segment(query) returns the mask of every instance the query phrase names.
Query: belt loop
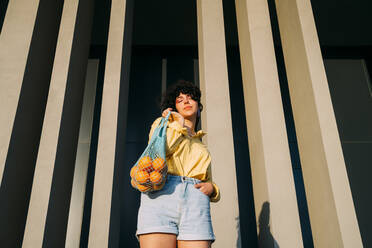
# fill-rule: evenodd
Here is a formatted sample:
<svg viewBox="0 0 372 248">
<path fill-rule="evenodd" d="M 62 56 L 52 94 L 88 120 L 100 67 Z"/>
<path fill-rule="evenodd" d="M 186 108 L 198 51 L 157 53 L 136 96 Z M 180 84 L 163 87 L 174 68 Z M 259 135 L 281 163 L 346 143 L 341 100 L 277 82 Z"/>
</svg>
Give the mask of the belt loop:
<svg viewBox="0 0 372 248">
<path fill-rule="evenodd" d="M 184 176 L 181 176 L 181 180 L 183 184 L 184 182 Z"/>
</svg>

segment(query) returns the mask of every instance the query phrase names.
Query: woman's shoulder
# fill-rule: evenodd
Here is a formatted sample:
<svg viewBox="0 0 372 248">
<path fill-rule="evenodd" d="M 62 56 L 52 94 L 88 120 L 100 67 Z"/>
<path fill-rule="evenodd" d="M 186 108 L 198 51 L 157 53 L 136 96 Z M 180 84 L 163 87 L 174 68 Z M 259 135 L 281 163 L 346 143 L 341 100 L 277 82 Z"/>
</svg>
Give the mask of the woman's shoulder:
<svg viewBox="0 0 372 248">
<path fill-rule="evenodd" d="M 157 118 L 153 121 L 152 126 L 158 126 L 161 121 L 162 117 L 159 117 Z"/>
<path fill-rule="evenodd" d="M 175 131 L 181 132 L 186 134 L 187 133 L 187 129 L 183 127 L 176 121 L 169 119 L 168 119 L 167 123 L 167 127 Z M 153 122 L 151 126 L 151 130 L 153 130 L 157 127 L 158 127 L 161 122 L 162 118 L 163 117 L 157 117 Z M 169 130 L 168 128 L 167 130 Z"/>
</svg>

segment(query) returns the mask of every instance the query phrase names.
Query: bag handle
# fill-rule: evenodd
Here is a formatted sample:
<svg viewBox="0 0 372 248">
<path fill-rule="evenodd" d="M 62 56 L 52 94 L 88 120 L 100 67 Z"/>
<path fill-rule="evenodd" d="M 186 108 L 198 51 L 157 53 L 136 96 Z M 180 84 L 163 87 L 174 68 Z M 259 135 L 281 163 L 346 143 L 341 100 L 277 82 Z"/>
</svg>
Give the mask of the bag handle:
<svg viewBox="0 0 372 248">
<path fill-rule="evenodd" d="M 159 123 L 160 129 L 158 135 L 161 136 L 163 136 L 163 132 L 166 132 L 163 130 L 166 130 L 167 125 L 171 111 L 169 111 L 167 115 L 167 116 L 162 118 L 160 124 Z"/>
<path fill-rule="evenodd" d="M 171 113 L 171 111 L 169 111 L 167 115 L 165 116 L 167 117 L 163 117 L 161 120 L 160 124 L 158 125 L 163 125 L 167 123 L 170 115 Z"/>
<path fill-rule="evenodd" d="M 164 130 L 166 129 L 168 120 L 171 113 L 170 110 L 166 117 L 162 117 L 162 118 L 160 122 L 157 127 L 156 127 L 151 139 L 150 138 L 149 145 L 152 144 L 155 139 L 155 137 L 157 137 L 161 135 L 162 137 L 163 133 L 163 129 Z"/>
</svg>

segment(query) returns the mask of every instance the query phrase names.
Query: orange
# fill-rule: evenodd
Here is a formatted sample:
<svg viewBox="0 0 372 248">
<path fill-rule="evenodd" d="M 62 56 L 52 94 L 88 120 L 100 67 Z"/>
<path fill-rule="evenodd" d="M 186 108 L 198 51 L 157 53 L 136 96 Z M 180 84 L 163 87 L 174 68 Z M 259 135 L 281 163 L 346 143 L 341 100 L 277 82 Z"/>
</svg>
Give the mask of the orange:
<svg viewBox="0 0 372 248">
<path fill-rule="evenodd" d="M 142 192 L 146 192 L 152 189 L 151 186 L 144 185 L 138 184 L 137 187 L 138 190 Z"/>
<path fill-rule="evenodd" d="M 151 190 L 151 186 L 144 185 L 138 184 L 135 182 L 136 181 L 132 179 L 131 181 L 131 185 L 135 188 L 142 192 L 146 192 L 150 190 Z"/>
<path fill-rule="evenodd" d="M 154 171 L 150 173 L 150 179 L 151 183 L 153 183 L 155 185 L 161 184 L 162 180 L 162 175 L 161 173 L 157 171 Z"/>
<path fill-rule="evenodd" d="M 137 189 L 137 185 L 138 185 L 133 178 L 132 180 L 131 178 L 131 184 L 133 188 Z"/>
<path fill-rule="evenodd" d="M 135 175 L 138 171 L 138 167 L 137 166 L 133 166 L 131 169 L 130 173 L 130 177 L 133 178 L 135 177 Z"/>
<path fill-rule="evenodd" d="M 154 159 L 152 163 L 154 170 L 159 171 L 160 171 L 164 169 L 166 164 L 165 165 L 165 160 L 162 158 L 160 157 L 156 157 L 158 158 Z"/>
<path fill-rule="evenodd" d="M 138 166 L 140 170 L 143 170 L 148 172 L 149 173 L 153 170 L 152 161 L 150 157 L 149 156 L 146 156 L 142 157 L 138 163 Z"/>
<path fill-rule="evenodd" d="M 159 190 L 162 189 L 163 185 L 164 187 L 165 181 L 165 179 L 161 184 L 157 185 L 153 185 L 153 189 L 155 190 Z"/>
<path fill-rule="evenodd" d="M 149 173 L 145 171 L 141 170 L 142 171 L 138 171 L 135 175 L 135 179 L 139 184 L 143 184 L 148 182 L 149 178 Z"/>
</svg>

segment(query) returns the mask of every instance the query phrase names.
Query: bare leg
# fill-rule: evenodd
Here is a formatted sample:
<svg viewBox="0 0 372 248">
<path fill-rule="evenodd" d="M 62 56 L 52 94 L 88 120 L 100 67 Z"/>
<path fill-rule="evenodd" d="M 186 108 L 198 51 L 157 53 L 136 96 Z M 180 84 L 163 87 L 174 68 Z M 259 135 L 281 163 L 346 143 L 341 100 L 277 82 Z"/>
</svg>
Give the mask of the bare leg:
<svg viewBox="0 0 372 248">
<path fill-rule="evenodd" d="M 161 233 L 151 233 L 149 234 L 145 234 L 139 235 L 140 245 L 141 248 L 176 248 L 176 236 L 175 234 Z"/>
<path fill-rule="evenodd" d="M 193 241 L 179 240 L 178 243 L 178 248 L 210 248 L 211 246 L 211 241 Z"/>
</svg>

